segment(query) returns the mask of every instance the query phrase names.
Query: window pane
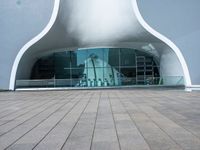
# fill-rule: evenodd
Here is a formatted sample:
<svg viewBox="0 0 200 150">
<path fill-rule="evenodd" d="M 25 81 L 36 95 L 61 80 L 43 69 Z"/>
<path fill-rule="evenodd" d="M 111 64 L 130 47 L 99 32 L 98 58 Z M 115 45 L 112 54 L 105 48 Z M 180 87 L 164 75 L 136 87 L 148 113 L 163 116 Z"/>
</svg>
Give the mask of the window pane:
<svg viewBox="0 0 200 150">
<path fill-rule="evenodd" d="M 119 67 L 119 53 L 120 55 L 119 50 L 121 49 L 117 48 L 111 48 L 107 50 L 107 53 L 106 51 L 104 55 L 105 55 L 104 59 L 105 57 L 105 62 L 109 65 L 115 67 Z M 105 68 L 107 66 L 105 63 Z"/>
<path fill-rule="evenodd" d="M 78 51 L 73 51 L 71 54 L 71 58 L 72 62 L 71 67 L 74 68 L 84 68 L 86 59 L 87 59 L 87 50 L 76 50 Z"/>
<path fill-rule="evenodd" d="M 121 53 L 120 58 L 120 65 L 123 66 L 135 66 L 135 50 L 131 49 L 121 49 L 120 52 Z"/>
<path fill-rule="evenodd" d="M 87 58 L 87 62 L 90 62 L 90 64 L 88 64 L 88 68 L 89 67 L 94 64 L 91 63 L 95 63 L 95 66 L 102 67 L 103 67 L 104 54 L 103 56 L 104 52 L 104 49 L 102 48 L 98 48 L 100 49 L 89 49 L 88 52 Z"/>
<path fill-rule="evenodd" d="M 70 52 L 58 52 L 60 53 L 56 53 L 54 54 L 55 60 L 54 60 L 55 62 L 55 78 L 58 79 L 69 79 L 70 77 Z"/>
</svg>

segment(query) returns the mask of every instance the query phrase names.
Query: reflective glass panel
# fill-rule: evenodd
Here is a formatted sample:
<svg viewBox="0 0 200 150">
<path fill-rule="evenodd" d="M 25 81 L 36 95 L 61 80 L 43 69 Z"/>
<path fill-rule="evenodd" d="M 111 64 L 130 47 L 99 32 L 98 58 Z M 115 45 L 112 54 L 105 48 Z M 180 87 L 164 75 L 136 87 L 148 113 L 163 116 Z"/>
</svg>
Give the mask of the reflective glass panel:
<svg viewBox="0 0 200 150">
<path fill-rule="evenodd" d="M 159 72 L 159 68 L 158 63 L 152 55 L 137 50 L 125 48 L 94 48 L 92 49 L 79 49 L 75 51 L 71 51 L 55 52 L 39 59 L 34 65 L 31 76 L 32 79 L 49 79 L 48 84 L 55 87 L 100 87 L 117 86 L 140 85 L 158 84 L 161 83 Z M 41 81 L 40 86 L 47 81 Z"/>
</svg>

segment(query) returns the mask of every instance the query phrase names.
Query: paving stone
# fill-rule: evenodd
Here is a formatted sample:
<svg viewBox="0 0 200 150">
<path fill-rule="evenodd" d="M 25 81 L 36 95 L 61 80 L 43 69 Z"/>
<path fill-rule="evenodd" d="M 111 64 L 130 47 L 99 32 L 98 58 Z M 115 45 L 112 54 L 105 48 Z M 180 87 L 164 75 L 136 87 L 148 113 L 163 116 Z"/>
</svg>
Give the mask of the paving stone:
<svg viewBox="0 0 200 150">
<path fill-rule="evenodd" d="M 119 139 L 120 145 L 122 150 L 130 150 L 134 149 L 141 150 L 150 150 L 150 148 L 141 134 L 137 128 L 135 124 L 132 120 L 130 116 L 126 111 L 126 110 L 118 99 L 119 98 L 114 98 L 116 99 L 112 99 L 111 102 L 112 106 L 118 106 L 115 108 L 113 108 L 114 119 L 115 121 L 117 132 Z"/>
<path fill-rule="evenodd" d="M 100 99 L 98 112 L 97 117 L 96 124 L 94 132 L 94 135 L 92 143 L 92 150 L 104 149 L 107 150 L 115 150 L 120 149 L 119 141 L 118 140 L 116 131 L 112 114 L 110 103 L 108 97 L 105 96 L 107 95 L 103 95 Z"/>
<path fill-rule="evenodd" d="M 0 92 L 0 149 L 26 150 L 30 149 L 47 150 L 58 150 L 62 149 L 71 150 L 157 150 L 200 150 L 200 92 L 186 92 L 182 90 L 168 89 L 111 89 L 107 90 L 75 90 L 59 91 L 15 92 Z"/>
<path fill-rule="evenodd" d="M 79 119 L 80 115 L 81 115 L 85 108 L 88 104 L 89 99 L 82 99 L 67 115 L 58 123 L 56 127 L 54 127 L 52 131 L 37 145 L 36 145 L 35 149 L 44 149 L 44 147 L 48 147 L 48 150 L 54 150 L 61 149 L 63 145 L 68 137 L 70 133 L 74 127 L 76 123 Z"/>
</svg>

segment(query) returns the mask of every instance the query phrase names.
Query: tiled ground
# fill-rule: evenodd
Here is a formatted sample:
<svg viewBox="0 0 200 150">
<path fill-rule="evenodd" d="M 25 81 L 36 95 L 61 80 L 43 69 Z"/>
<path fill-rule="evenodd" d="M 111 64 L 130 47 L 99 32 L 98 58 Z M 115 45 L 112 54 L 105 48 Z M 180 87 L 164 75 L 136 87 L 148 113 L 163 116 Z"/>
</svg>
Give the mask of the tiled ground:
<svg viewBox="0 0 200 150">
<path fill-rule="evenodd" d="M 6 149 L 21 150 L 37 149 L 38 150 L 55 150 L 59 149 L 74 150 L 151 150 L 200 150 L 200 92 L 189 92 L 170 90 L 162 90 L 136 89 L 130 90 L 90 90 L 54 91 L 32 92 L 0 92 L 0 150 Z"/>
</svg>

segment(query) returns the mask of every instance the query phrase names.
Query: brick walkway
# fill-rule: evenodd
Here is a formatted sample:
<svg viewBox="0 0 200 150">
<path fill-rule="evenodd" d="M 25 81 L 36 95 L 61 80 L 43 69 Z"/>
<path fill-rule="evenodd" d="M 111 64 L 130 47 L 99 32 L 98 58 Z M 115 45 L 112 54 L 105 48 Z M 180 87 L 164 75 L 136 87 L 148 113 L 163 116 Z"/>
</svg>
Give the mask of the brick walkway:
<svg viewBox="0 0 200 150">
<path fill-rule="evenodd" d="M 200 92 L 189 92 L 170 90 L 136 90 L 88 90 L 54 91 L 32 92 L 0 92 L 0 150 L 6 149 L 19 150 L 27 150 L 31 149 L 44 150 L 58 150 L 62 149 L 71 150 L 157 150 L 200 150 Z"/>
</svg>

